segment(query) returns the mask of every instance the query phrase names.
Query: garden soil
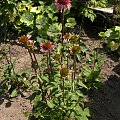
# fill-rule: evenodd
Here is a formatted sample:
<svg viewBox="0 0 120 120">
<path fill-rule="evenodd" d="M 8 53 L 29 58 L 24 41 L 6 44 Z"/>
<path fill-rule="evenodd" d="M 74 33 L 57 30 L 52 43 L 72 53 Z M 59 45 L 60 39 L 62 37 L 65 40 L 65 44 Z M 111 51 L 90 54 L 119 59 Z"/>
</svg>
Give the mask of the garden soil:
<svg viewBox="0 0 120 120">
<path fill-rule="evenodd" d="M 103 52 L 106 56 L 106 58 L 103 65 L 101 73 L 103 85 L 99 90 L 91 90 L 88 95 L 92 100 L 89 101 L 87 105 L 90 107 L 92 115 L 92 119 L 91 117 L 90 120 L 120 120 L 120 72 L 119 55 L 110 55 L 106 54 L 104 50 L 100 44 L 100 41 L 98 40 L 92 40 L 87 36 L 83 36 L 85 37 L 82 37 L 91 50 L 99 48 L 100 54 Z M 23 113 L 27 111 L 30 112 L 32 111 L 32 104 L 30 104 L 30 102 L 24 98 L 20 96 L 11 100 L 11 101 L 6 98 L 3 98 L 1 95 L 0 100 L 0 120 L 27 120 Z M 10 53 L 12 57 L 12 60 L 16 59 L 16 64 L 15 71 L 17 72 L 27 67 L 31 64 L 29 55 L 26 49 L 19 46 L 15 44 L 5 44 L 1 43 L 0 48 L 0 49 L 4 47 L 5 46 L 10 46 Z M 5 61 L 1 61 L 0 64 L 2 64 L 3 67 L 6 63 Z M 41 55 L 37 55 L 37 58 L 40 59 L 41 57 Z M 1 74 L 3 71 L 3 70 L 1 67 L 0 70 Z"/>
</svg>

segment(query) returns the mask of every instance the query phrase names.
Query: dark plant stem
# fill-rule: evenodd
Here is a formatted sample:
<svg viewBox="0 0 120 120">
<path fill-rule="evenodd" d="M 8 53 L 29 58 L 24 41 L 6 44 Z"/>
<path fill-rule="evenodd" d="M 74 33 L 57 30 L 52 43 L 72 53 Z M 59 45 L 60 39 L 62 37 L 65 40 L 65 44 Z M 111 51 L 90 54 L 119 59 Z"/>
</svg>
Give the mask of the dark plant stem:
<svg viewBox="0 0 120 120">
<path fill-rule="evenodd" d="M 65 95 L 64 90 L 64 78 L 62 76 L 61 80 L 62 78 L 62 85 L 63 97 L 63 104 L 64 102 L 64 95 L 65 97 L 64 93 Z"/>
<path fill-rule="evenodd" d="M 14 75 L 15 73 L 14 66 L 13 66 L 11 54 L 10 45 L 9 48 L 9 56 L 10 60 L 9 61 L 11 65 Z"/>
<path fill-rule="evenodd" d="M 74 66 L 73 70 L 74 68 L 74 73 L 73 78 L 75 81 L 76 73 L 76 55 L 74 53 L 74 61 L 73 62 Z"/>
<path fill-rule="evenodd" d="M 62 48 L 62 52 L 61 63 L 63 60 L 63 54 L 64 46 L 63 42 L 64 38 L 63 39 L 64 33 L 64 9 L 62 9 L 61 19 L 62 25 L 62 42 L 61 40 Z"/>
<path fill-rule="evenodd" d="M 47 55 L 47 63 L 48 75 L 50 81 L 50 72 L 49 59 L 49 53 L 48 51 L 46 57 Z"/>
<path fill-rule="evenodd" d="M 40 71 L 41 71 L 36 57 L 34 50 L 33 52 L 33 55 L 36 62 L 37 66 L 39 70 Z"/>
<path fill-rule="evenodd" d="M 44 100 L 45 96 L 44 98 L 44 94 L 43 90 L 42 85 L 39 79 L 38 80 L 39 88 L 41 89 L 42 95 L 42 100 Z M 28 47 L 28 51 L 32 61 L 33 64 L 34 62 L 34 60 L 31 53 L 30 49 Z M 34 69 L 36 75 L 37 77 L 37 71 L 35 67 L 32 68 Z"/>
<path fill-rule="evenodd" d="M 69 55 L 67 55 L 67 68 L 69 68 Z"/>
<path fill-rule="evenodd" d="M 69 49 L 68 47 L 68 51 L 67 60 L 67 68 L 69 68 L 69 64 L 70 54 Z"/>
<path fill-rule="evenodd" d="M 62 47 L 64 48 L 63 40 L 64 32 L 64 9 L 62 9 L 62 14 L 61 18 L 62 26 Z"/>
<path fill-rule="evenodd" d="M 51 54 L 49 50 L 49 62 L 50 72 L 50 76 L 52 73 L 52 69 L 51 58 Z"/>
<path fill-rule="evenodd" d="M 84 20 L 84 16 L 82 16 L 82 20 L 80 25 L 79 28 L 79 37 L 81 37 L 82 28 L 83 20 Z"/>
<path fill-rule="evenodd" d="M 76 75 L 76 55 L 74 53 L 73 63 L 73 67 L 72 80 L 72 86 L 73 90 L 72 88 L 73 92 L 75 88 L 74 84 L 74 82 Z"/>
<path fill-rule="evenodd" d="M 34 59 L 33 59 L 30 49 L 28 47 L 28 52 L 30 56 L 32 63 L 34 63 Z M 35 67 L 33 67 L 34 70 L 37 75 L 37 71 Z"/>
</svg>

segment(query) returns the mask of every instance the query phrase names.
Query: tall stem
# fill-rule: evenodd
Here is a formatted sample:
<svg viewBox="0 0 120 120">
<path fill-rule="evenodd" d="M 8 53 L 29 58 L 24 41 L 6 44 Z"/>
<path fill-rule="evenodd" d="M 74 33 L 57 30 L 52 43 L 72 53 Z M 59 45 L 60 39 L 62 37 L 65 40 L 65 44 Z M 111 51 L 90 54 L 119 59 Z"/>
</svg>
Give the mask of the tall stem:
<svg viewBox="0 0 120 120">
<path fill-rule="evenodd" d="M 52 69 L 51 58 L 51 54 L 49 50 L 49 64 L 50 70 L 50 74 L 52 74 Z"/>
<path fill-rule="evenodd" d="M 73 62 L 74 66 L 74 74 L 73 78 L 75 81 L 76 73 L 76 55 L 74 53 L 74 64 Z"/>
<path fill-rule="evenodd" d="M 37 66 L 39 70 L 40 71 L 41 71 L 36 57 L 34 50 L 33 52 L 33 55 L 36 62 Z"/>
<path fill-rule="evenodd" d="M 76 55 L 74 54 L 73 64 L 73 68 L 72 81 L 72 88 L 74 89 L 72 89 L 74 92 L 75 87 L 74 83 L 76 75 Z"/>
<path fill-rule="evenodd" d="M 39 79 L 38 80 L 39 88 L 41 89 L 42 95 L 42 100 L 44 100 L 44 97 L 42 85 Z M 30 49 L 28 47 L 28 51 L 32 61 L 33 64 L 34 60 L 31 53 Z M 36 75 L 37 77 L 37 71 L 35 67 L 32 68 L 34 69 Z"/>
<path fill-rule="evenodd" d="M 64 101 L 64 93 L 65 95 L 64 90 L 64 77 L 62 77 L 62 85 L 63 97 L 63 103 Z"/>
<path fill-rule="evenodd" d="M 62 26 L 62 47 L 64 48 L 63 40 L 64 32 L 64 9 L 62 9 L 62 14 L 61 18 Z"/>
<path fill-rule="evenodd" d="M 9 54 L 10 60 L 9 61 L 12 67 L 13 73 L 15 74 L 14 66 L 13 66 L 11 54 L 10 45 L 9 48 Z"/>
<path fill-rule="evenodd" d="M 49 60 L 49 53 L 48 51 L 46 57 L 47 55 L 47 63 L 48 73 L 49 81 L 50 79 L 50 73 Z"/>
<path fill-rule="evenodd" d="M 64 46 L 63 42 L 64 38 L 63 39 L 64 33 L 64 9 L 62 9 L 61 19 L 62 25 L 62 42 L 61 40 L 62 48 L 62 52 L 61 63 L 63 60 L 63 54 Z"/>
<path fill-rule="evenodd" d="M 28 47 L 28 52 L 30 56 L 32 63 L 34 63 L 34 60 L 31 53 L 30 49 Z M 34 70 L 37 75 L 37 69 L 36 71 L 35 67 L 33 67 Z"/>
</svg>

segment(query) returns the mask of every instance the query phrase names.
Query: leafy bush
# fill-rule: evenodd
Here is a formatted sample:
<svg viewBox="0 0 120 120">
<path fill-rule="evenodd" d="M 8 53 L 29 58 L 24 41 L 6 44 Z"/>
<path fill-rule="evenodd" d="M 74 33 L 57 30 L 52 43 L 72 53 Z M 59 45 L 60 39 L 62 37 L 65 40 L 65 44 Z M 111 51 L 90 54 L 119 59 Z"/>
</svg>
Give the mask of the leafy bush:
<svg viewBox="0 0 120 120">
<path fill-rule="evenodd" d="M 113 27 L 109 29 L 106 29 L 108 30 L 104 32 L 100 32 L 99 35 L 99 36 L 104 38 L 105 39 L 105 43 L 107 43 L 107 47 L 110 48 L 111 51 L 117 51 L 115 50 L 119 51 L 120 49 L 120 26 L 116 26 L 114 27 Z"/>
</svg>

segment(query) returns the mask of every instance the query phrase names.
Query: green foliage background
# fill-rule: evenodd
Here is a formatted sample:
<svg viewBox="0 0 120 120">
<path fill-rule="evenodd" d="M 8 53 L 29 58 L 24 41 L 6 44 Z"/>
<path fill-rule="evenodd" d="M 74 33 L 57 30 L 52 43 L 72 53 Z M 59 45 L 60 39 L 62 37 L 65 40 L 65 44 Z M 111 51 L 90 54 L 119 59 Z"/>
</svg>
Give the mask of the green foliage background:
<svg viewBox="0 0 120 120">
<path fill-rule="evenodd" d="M 13 39 L 13 35 L 16 38 L 21 35 L 24 34 L 31 34 L 36 40 L 39 39 L 38 41 L 40 41 L 40 39 L 35 36 L 38 36 L 37 33 L 41 33 L 43 35 L 47 35 L 45 36 L 47 37 L 42 39 L 50 38 L 48 39 L 55 38 L 55 37 L 60 30 L 61 32 L 61 29 L 60 24 L 56 23 L 59 21 L 60 23 L 59 16 L 59 11 L 55 9 L 54 2 L 54 0 L 40 0 L 42 1 L 36 0 L 37 1 L 33 0 L 1 0 L 0 3 L 0 32 L 0 38 L 1 36 L 4 40 L 9 39 Z M 91 9 L 88 8 L 91 6 L 100 6 L 105 7 L 107 2 L 106 0 L 87 0 L 89 1 L 81 0 L 73 0 L 71 1 L 72 5 L 71 14 L 70 14 L 66 17 L 73 17 L 73 19 L 76 15 L 76 14 L 73 13 L 77 13 L 77 17 L 82 15 L 89 18 L 93 22 L 96 16 Z M 66 12 L 67 15 L 70 12 Z M 52 33 L 51 35 L 51 31 L 52 29 Z"/>
</svg>

